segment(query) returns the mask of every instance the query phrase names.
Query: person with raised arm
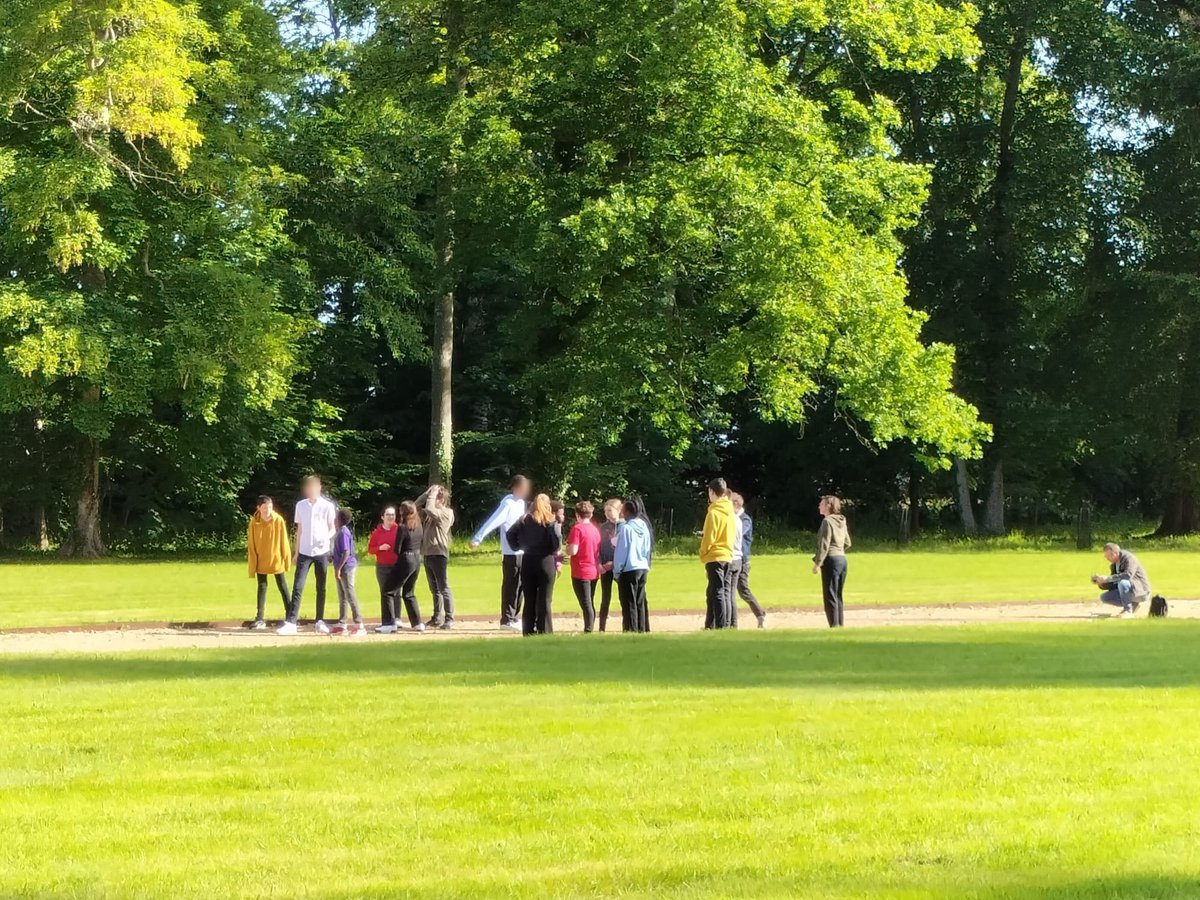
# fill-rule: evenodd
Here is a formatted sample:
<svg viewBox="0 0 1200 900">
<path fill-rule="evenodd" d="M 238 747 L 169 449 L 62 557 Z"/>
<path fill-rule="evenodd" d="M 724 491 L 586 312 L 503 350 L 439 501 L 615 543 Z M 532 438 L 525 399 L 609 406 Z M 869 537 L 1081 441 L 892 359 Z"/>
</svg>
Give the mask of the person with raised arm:
<svg viewBox="0 0 1200 900">
<path fill-rule="evenodd" d="M 440 485 L 431 485 L 415 502 L 420 511 L 423 525 L 422 552 L 427 582 L 432 596 L 433 614 L 426 627 L 447 630 L 452 630 L 455 616 L 453 595 L 448 581 L 448 560 L 455 514 L 450 505 L 450 498 L 447 489 Z"/>
<path fill-rule="evenodd" d="M 509 493 L 503 497 L 493 512 L 474 534 L 470 543 L 473 550 L 491 533 L 499 528 L 502 559 L 501 608 L 500 627 L 519 631 L 523 628 L 519 617 L 520 605 L 521 552 L 510 545 L 508 538 L 509 531 L 525 514 L 530 488 L 529 479 L 522 475 L 517 475 L 511 480 Z"/>
</svg>

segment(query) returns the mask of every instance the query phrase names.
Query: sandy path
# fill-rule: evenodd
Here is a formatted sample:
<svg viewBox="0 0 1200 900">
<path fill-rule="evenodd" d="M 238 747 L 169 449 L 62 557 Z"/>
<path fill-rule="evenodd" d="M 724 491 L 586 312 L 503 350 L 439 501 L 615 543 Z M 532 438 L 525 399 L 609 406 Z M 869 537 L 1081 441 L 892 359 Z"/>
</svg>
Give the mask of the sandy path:
<svg viewBox="0 0 1200 900">
<path fill-rule="evenodd" d="M 231 622 L 204 626 L 133 625 L 35 631 L 0 632 L 0 654 L 72 652 L 97 653 L 195 648 L 236 648 L 353 640 L 362 642 L 450 640 L 473 637 L 513 639 L 520 635 L 498 629 L 494 622 L 473 620 L 458 623 L 452 632 L 401 633 L 389 636 L 375 635 L 359 638 L 332 638 L 316 634 L 307 628 L 295 637 L 279 637 L 273 631 L 251 632 Z M 895 625 L 955 625 L 1003 622 L 1063 622 L 1109 619 L 1111 609 L 1091 603 L 1072 602 L 1066 603 L 936 606 L 881 607 L 847 610 L 847 627 L 873 627 Z M 773 611 L 768 616 L 767 629 L 819 629 L 827 626 L 820 610 Z M 703 612 L 675 611 L 652 615 L 652 627 L 658 632 L 689 632 L 702 629 Z M 1200 600 L 1172 601 L 1171 617 L 1200 619 Z M 557 633 L 580 633 L 583 624 L 579 615 L 559 614 L 554 617 Z M 739 624 L 744 629 L 753 628 L 754 620 L 742 610 Z M 1144 606 L 1138 617 L 1147 615 Z"/>
</svg>

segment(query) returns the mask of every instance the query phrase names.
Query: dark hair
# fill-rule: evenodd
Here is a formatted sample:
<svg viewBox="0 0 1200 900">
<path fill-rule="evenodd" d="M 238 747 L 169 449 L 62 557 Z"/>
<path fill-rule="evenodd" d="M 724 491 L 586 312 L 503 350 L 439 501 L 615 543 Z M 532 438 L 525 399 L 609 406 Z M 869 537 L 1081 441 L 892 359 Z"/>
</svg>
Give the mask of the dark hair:
<svg viewBox="0 0 1200 900">
<path fill-rule="evenodd" d="M 709 482 L 708 489 L 714 493 L 718 497 L 722 497 L 726 495 L 728 488 L 725 480 L 721 477 L 716 477 Z"/>
<path fill-rule="evenodd" d="M 560 501 L 556 500 L 552 500 L 550 504 L 552 512 L 556 513 L 561 510 L 564 510 L 565 508 L 564 504 Z"/>
<path fill-rule="evenodd" d="M 837 497 L 833 495 L 825 495 L 821 497 L 821 501 L 827 504 L 831 514 L 840 514 L 842 506 L 841 500 Z"/>
<path fill-rule="evenodd" d="M 644 501 L 640 494 L 634 493 L 629 496 L 626 502 L 628 504 L 632 504 L 634 515 L 645 523 L 650 536 L 651 552 L 653 553 L 656 541 L 655 533 L 653 525 L 648 515 Z"/>
<path fill-rule="evenodd" d="M 399 524 L 409 530 L 414 530 L 420 526 L 420 516 L 414 503 L 406 500 L 399 504 L 397 511 L 397 519 Z"/>
<path fill-rule="evenodd" d="M 577 516 L 582 519 L 588 519 L 592 517 L 594 513 L 594 508 L 592 503 L 586 500 L 583 500 L 576 503 L 574 509 Z"/>
<path fill-rule="evenodd" d="M 626 500 L 623 504 L 623 512 L 627 518 L 639 518 L 638 514 L 637 505 L 631 500 Z"/>
<path fill-rule="evenodd" d="M 259 507 L 267 503 L 273 503 L 273 499 L 269 496 L 265 495 L 258 495 L 255 505 L 257 509 Z"/>
<path fill-rule="evenodd" d="M 510 482 L 510 489 L 514 489 L 528 484 L 529 480 L 526 476 L 518 474 L 513 477 Z"/>
<path fill-rule="evenodd" d="M 338 527 L 342 527 L 349 526 L 353 520 L 353 516 L 350 510 L 344 507 L 338 509 L 336 515 L 336 523 Z"/>
</svg>

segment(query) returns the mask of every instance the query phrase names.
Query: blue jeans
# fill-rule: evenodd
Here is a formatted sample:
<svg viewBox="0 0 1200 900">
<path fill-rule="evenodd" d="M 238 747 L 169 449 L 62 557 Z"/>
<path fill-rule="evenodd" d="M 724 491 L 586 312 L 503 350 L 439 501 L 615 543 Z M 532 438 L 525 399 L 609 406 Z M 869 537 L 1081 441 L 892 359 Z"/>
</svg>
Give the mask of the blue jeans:
<svg viewBox="0 0 1200 900">
<path fill-rule="evenodd" d="M 1100 596 L 1101 603 L 1122 607 L 1125 611 L 1132 611 L 1135 600 L 1131 580 L 1123 579 L 1118 582 L 1117 588 L 1103 591 Z"/>
</svg>

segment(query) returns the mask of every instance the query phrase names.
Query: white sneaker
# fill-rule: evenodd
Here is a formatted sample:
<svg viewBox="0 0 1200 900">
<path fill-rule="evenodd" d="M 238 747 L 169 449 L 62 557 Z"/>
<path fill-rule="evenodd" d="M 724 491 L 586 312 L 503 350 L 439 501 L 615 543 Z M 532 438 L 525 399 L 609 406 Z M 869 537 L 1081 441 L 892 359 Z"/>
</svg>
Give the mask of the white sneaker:
<svg viewBox="0 0 1200 900">
<path fill-rule="evenodd" d="M 1136 616 L 1132 610 L 1122 610 L 1122 612 L 1115 617 L 1125 619 L 1132 619 Z"/>
<path fill-rule="evenodd" d="M 426 632 L 426 625 L 423 623 L 419 623 L 411 628 L 416 632 Z"/>
<path fill-rule="evenodd" d="M 282 635 L 296 635 L 298 632 L 297 624 L 286 620 L 276 631 L 277 634 Z"/>
<path fill-rule="evenodd" d="M 522 626 L 519 622 L 511 621 L 501 626 L 502 628 L 513 631 L 518 632 L 523 630 Z"/>
<path fill-rule="evenodd" d="M 314 631 L 318 633 L 327 635 L 330 634 L 330 627 L 322 620 L 318 620 L 314 625 Z"/>
<path fill-rule="evenodd" d="M 398 630 L 396 625 L 380 625 L 375 628 L 376 634 L 395 634 Z"/>
<path fill-rule="evenodd" d="M 255 620 L 251 626 L 251 630 L 261 631 L 266 629 L 267 625 L 264 620 Z"/>
</svg>

